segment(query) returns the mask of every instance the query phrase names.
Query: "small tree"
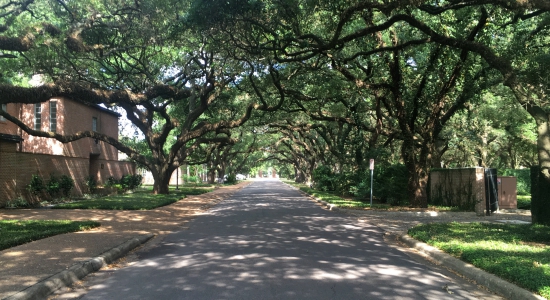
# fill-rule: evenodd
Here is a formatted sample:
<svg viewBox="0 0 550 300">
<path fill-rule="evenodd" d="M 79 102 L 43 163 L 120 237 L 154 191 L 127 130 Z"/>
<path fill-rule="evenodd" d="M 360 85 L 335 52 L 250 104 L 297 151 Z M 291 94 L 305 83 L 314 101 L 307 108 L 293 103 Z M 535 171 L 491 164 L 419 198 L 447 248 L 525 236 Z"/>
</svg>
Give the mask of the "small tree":
<svg viewBox="0 0 550 300">
<path fill-rule="evenodd" d="M 62 175 L 60 178 L 59 185 L 62 192 L 62 195 L 66 198 L 70 198 L 71 191 L 73 190 L 74 186 L 74 181 L 71 177 L 66 175 Z"/>
<path fill-rule="evenodd" d="M 33 196 L 34 200 L 38 200 L 36 201 L 39 202 L 42 195 L 42 192 L 46 189 L 46 185 L 44 183 L 43 178 L 38 175 L 32 175 L 31 180 L 28 186 L 27 187 L 27 191 Z M 35 202 L 33 201 L 27 201 L 30 203 Z"/>
</svg>

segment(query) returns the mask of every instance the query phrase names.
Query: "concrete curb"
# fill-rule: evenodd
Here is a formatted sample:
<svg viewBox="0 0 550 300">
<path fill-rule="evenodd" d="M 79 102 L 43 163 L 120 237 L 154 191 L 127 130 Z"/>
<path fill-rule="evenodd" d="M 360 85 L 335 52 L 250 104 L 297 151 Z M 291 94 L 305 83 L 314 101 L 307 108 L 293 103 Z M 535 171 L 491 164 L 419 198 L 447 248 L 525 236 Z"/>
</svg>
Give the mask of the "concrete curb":
<svg viewBox="0 0 550 300">
<path fill-rule="evenodd" d="M 120 245 L 115 247 L 99 256 L 82 263 L 75 264 L 68 269 L 53 275 L 45 280 L 41 281 L 26 289 L 4 299 L 5 300 L 34 300 L 45 299 L 57 290 L 63 287 L 67 287 L 75 283 L 89 274 L 94 272 L 111 263 L 152 238 L 155 234 L 147 234 L 131 239 Z"/>
<path fill-rule="evenodd" d="M 523 299 L 544 300 L 545 298 L 541 297 L 512 283 L 506 281 L 496 276 L 479 269 L 472 265 L 462 261 L 436 248 L 414 239 L 406 234 L 390 233 L 408 246 L 428 255 L 440 264 L 454 271 L 467 278 L 474 280 L 479 284 L 486 287 L 491 291 L 501 295 L 509 299 Z"/>
<path fill-rule="evenodd" d="M 289 186 L 297 190 L 305 196 L 319 203 L 326 208 L 331 211 L 337 211 L 341 210 L 340 208 L 333 204 L 331 204 L 327 202 L 317 198 L 302 191 L 290 185 Z"/>
</svg>

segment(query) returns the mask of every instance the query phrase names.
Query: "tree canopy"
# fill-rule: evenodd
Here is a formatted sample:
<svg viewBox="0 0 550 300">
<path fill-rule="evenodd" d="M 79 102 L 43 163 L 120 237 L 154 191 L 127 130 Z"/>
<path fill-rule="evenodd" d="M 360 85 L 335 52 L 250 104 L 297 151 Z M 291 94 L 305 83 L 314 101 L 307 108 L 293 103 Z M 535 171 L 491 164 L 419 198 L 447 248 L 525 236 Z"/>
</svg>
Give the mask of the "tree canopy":
<svg viewBox="0 0 550 300">
<path fill-rule="evenodd" d="M 430 168 L 473 165 L 512 168 L 540 165 L 543 174 L 550 182 L 550 110 L 548 105 L 550 53 L 550 3 L 542 0 L 518 1 L 491 0 L 477 1 L 308 1 L 198 0 L 186 2 L 172 0 L 96 1 L 32 0 L 8 1 L 0 1 L 0 103 L 37 103 L 59 96 L 123 111 L 143 137 L 114 139 L 89 130 L 69 135 L 32 130 L 15 117 L 0 111 L 1 115 L 30 134 L 67 142 L 89 137 L 109 143 L 152 172 L 155 178 L 155 192 L 168 193 L 168 181 L 174 169 L 186 164 L 209 164 L 211 178 L 218 174 L 249 171 L 263 162 L 272 162 L 282 170 L 292 170 L 297 181 L 310 181 L 315 169 L 324 166 L 344 176 L 347 191 L 367 168 L 369 159 L 374 158 L 388 165 L 402 163 L 407 170 L 409 203 L 414 206 L 427 206 L 426 185 Z M 42 75 L 43 85 L 30 86 L 29 79 L 36 74 Z"/>
</svg>

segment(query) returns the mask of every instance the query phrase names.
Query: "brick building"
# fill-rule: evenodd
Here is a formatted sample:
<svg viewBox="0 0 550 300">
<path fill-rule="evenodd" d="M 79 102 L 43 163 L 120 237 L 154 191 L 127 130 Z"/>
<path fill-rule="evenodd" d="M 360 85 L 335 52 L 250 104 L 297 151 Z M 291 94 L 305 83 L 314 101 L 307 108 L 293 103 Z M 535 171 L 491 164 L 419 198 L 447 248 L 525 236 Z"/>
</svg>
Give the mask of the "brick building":
<svg viewBox="0 0 550 300">
<path fill-rule="evenodd" d="M 53 174 L 57 176 L 68 175 L 74 179 L 75 185 L 74 196 L 82 195 L 85 191 L 85 177 L 92 176 L 101 184 L 110 176 L 119 178 L 126 174 L 135 174 L 135 167 L 134 163 L 118 161 L 118 150 L 107 143 L 90 138 L 86 138 L 64 144 L 54 139 L 31 136 L 24 132 L 16 125 L 0 117 L 0 207 L 4 206 L 6 202 L 19 196 L 27 197 L 25 188 L 29 183 L 32 175 L 37 174 L 41 176 L 46 180 Z M 79 131 L 92 130 L 105 134 L 112 137 L 118 138 L 118 114 L 98 106 L 90 106 L 65 98 L 53 98 L 48 102 L 34 104 L 21 104 L 17 103 L 3 104 L 1 108 L 16 117 L 35 130 L 50 131 L 66 135 L 75 133 Z"/>
</svg>

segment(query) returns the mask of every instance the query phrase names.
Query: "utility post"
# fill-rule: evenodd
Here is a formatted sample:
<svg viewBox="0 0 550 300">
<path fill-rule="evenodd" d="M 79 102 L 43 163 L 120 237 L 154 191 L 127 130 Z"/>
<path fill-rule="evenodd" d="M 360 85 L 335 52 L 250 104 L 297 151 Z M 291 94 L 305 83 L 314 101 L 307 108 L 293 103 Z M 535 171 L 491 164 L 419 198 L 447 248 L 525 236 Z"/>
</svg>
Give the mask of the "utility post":
<svg viewBox="0 0 550 300">
<path fill-rule="evenodd" d="M 373 202 L 373 177 L 374 163 L 374 159 L 370 159 L 370 172 L 371 176 L 370 193 L 370 207 L 372 210 Z"/>
</svg>

